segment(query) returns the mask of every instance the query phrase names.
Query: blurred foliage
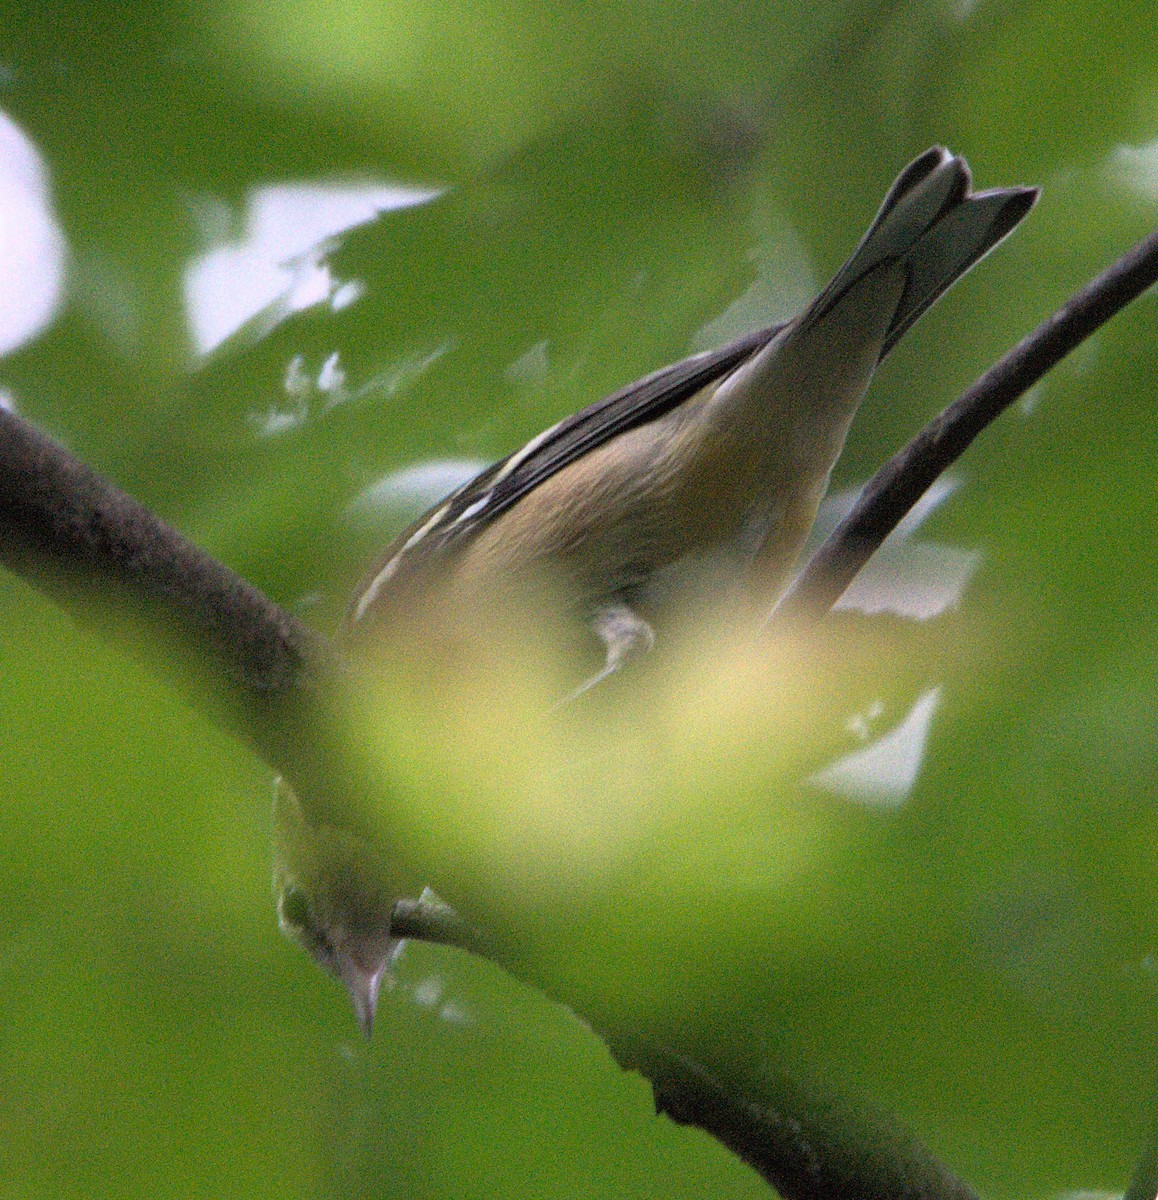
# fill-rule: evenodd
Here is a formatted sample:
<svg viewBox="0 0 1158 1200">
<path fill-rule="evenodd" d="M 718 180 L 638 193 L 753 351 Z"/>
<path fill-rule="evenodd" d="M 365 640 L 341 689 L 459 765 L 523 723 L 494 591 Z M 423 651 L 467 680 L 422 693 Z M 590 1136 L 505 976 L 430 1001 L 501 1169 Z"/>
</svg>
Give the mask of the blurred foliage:
<svg viewBox="0 0 1158 1200">
<path fill-rule="evenodd" d="M 935 140 L 969 156 L 980 185 L 1043 183 L 1044 199 L 1026 225 L 915 329 L 882 369 L 836 474 L 853 484 L 1035 322 L 1158 221 L 1158 26 L 1131 3 L 729 0 L 699 5 L 374 2 L 138 3 L 5 4 L 0 36 L 0 106 L 41 152 L 69 255 L 65 303 L 51 326 L 0 364 L 0 382 L 20 409 L 273 596 L 330 629 L 365 562 L 414 510 L 354 504 L 387 471 L 431 460 L 496 458 L 562 414 L 695 346 L 698 334 L 788 315 L 846 255 L 899 167 Z M 479 816 L 468 769 L 411 731 L 410 795 L 422 800 L 420 866 L 444 862 L 434 887 L 514 912 L 547 975 L 655 1015 L 754 1071 L 766 1064 L 892 1110 L 990 1197 L 1123 1188 L 1155 1115 L 1158 976 L 1155 877 L 1155 498 L 1158 494 L 1158 325 L 1153 294 L 1117 319 L 970 450 L 933 534 L 984 555 L 959 608 L 925 624 L 842 616 L 838 639 L 856 670 L 809 676 L 790 721 L 729 657 L 650 663 L 659 697 L 638 720 L 593 725 L 614 768 L 601 776 L 594 751 L 555 798 L 590 807 L 597 834 L 545 843 L 563 868 L 606 848 L 599 782 L 651 805 L 616 873 L 537 916 L 510 864 L 489 875 L 463 848 L 491 848 L 501 807 Z M 371 1044 L 361 1043 L 341 993 L 275 931 L 267 880 L 268 772 L 134 664 L 75 628 L 20 583 L 0 577 L 0 1120 L 5 1196 L 761 1196 L 763 1185 L 710 1139 L 655 1118 L 643 1083 L 614 1069 L 596 1038 L 564 1011 L 483 963 L 427 947 L 409 948 Z M 243 236 L 254 188 L 335 181 L 445 188 L 439 200 L 382 213 L 324 247 L 335 280 L 356 281 L 361 297 L 249 322 L 205 357 L 194 352 L 187 274 L 197 255 Z M 857 743 L 847 720 L 887 732 L 934 685 L 942 689 L 917 787 L 903 804 L 877 809 L 800 790 L 798 776 Z M 513 809 L 504 818 L 522 835 L 551 821 Z"/>
</svg>

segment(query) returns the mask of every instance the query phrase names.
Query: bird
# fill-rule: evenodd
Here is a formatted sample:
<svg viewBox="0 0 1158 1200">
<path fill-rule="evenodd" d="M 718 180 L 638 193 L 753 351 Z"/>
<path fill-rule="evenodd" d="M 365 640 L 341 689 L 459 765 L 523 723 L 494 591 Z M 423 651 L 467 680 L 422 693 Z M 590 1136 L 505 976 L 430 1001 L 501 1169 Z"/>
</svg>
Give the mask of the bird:
<svg viewBox="0 0 1158 1200">
<path fill-rule="evenodd" d="M 709 563 L 711 576 L 742 588 L 757 609 L 767 611 L 781 591 L 807 537 L 854 416 L 878 364 L 912 325 L 950 286 L 1014 229 L 1036 202 L 1039 189 L 1020 187 L 974 193 L 966 160 L 934 145 L 900 173 L 859 245 L 818 297 L 799 316 L 661 369 L 555 424 L 451 493 L 396 538 L 357 589 L 347 617 L 352 630 L 388 628 L 413 602 L 437 589 L 470 596 L 496 594 L 504 582 L 538 571 L 551 575 L 604 647 L 603 667 L 577 690 L 591 688 L 655 642 L 653 627 L 642 611 L 656 606 L 656 593 L 669 594 L 680 570 Z"/>
<path fill-rule="evenodd" d="M 394 905 L 405 893 L 405 883 L 396 879 L 386 860 L 366 835 L 311 816 L 286 778 L 276 779 L 273 812 L 273 883 L 280 931 L 303 948 L 316 963 L 344 984 L 359 1026 L 368 1037 L 371 1033 L 382 983 L 402 944 L 390 933 Z"/>
<path fill-rule="evenodd" d="M 755 612 L 767 612 L 783 590 L 806 539 L 859 405 L 880 362 L 932 304 L 1022 221 L 1036 202 L 1040 189 L 1021 186 L 974 192 L 967 161 L 938 145 L 917 156 L 896 178 L 862 239 L 825 288 L 800 314 L 654 372 L 555 424 L 442 499 L 394 540 L 359 584 L 347 613 L 347 632 L 355 645 L 425 605 L 432 595 L 501 596 L 506 583 L 542 572 L 556 582 L 569 610 L 590 629 L 602 651 L 601 667 L 574 690 L 577 697 L 654 645 L 653 616 L 687 577 L 739 590 Z M 390 930 L 391 897 L 380 855 L 354 835 L 310 824 L 303 805 L 286 788 L 279 797 L 278 908 L 281 926 L 347 987 L 363 1030 L 371 1030 L 380 984 L 397 949 Z"/>
</svg>

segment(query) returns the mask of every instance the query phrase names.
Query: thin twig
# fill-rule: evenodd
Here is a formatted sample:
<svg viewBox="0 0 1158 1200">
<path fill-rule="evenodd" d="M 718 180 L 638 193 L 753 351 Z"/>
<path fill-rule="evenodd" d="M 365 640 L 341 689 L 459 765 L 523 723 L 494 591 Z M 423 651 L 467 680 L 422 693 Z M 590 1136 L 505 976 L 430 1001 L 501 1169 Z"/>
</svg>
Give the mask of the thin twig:
<svg viewBox="0 0 1158 1200">
<path fill-rule="evenodd" d="M 1104 271 L 1010 351 L 885 464 L 868 483 L 852 511 L 809 560 L 774 612 L 770 623 L 817 618 L 829 611 L 879 546 L 926 491 L 991 422 L 1077 346 L 1158 280 L 1158 234 L 1156 230 Z"/>
</svg>

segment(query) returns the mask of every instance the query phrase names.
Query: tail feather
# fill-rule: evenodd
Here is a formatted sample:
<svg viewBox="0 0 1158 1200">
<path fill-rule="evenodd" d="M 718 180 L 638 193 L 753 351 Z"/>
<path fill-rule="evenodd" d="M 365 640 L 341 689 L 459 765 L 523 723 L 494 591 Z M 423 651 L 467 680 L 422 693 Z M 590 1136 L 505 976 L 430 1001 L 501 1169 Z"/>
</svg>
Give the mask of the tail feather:
<svg viewBox="0 0 1158 1200">
<path fill-rule="evenodd" d="M 908 194 L 938 168 L 942 168 L 951 155 L 945 148 L 939 145 L 935 145 L 920 155 L 902 170 L 891 186 L 882 203 L 871 228 L 862 240 L 862 244 L 872 232 L 904 196 Z"/>
<path fill-rule="evenodd" d="M 1011 232 L 1037 201 L 1038 188 L 1014 188 L 975 193 L 971 191 L 971 176 L 965 160 L 936 145 L 913 161 L 893 183 L 877 215 L 855 251 L 812 306 L 804 320 L 810 322 L 820 319 L 860 280 L 887 259 L 903 259 L 908 269 L 908 280 L 882 345 L 881 358 L 946 290 Z"/>
<path fill-rule="evenodd" d="M 881 350 L 882 358 L 933 303 L 1012 231 L 1036 203 L 1038 192 L 1037 188 L 1016 188 L 969 195 L 939 221 L 917 242 L 908 258 L 909 279 Z"/>
</svg>

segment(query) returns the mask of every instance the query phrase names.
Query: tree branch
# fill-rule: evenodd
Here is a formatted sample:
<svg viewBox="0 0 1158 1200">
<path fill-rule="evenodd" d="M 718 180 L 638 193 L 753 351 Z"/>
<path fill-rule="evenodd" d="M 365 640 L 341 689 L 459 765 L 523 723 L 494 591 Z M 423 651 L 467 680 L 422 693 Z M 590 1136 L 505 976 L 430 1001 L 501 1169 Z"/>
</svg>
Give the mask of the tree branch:
<svg viewBox="0 0 1158 1200">
<path fill-rule="evenodd" d="M 329 721 L 323 720 L 325 698 L 342 665 L 335 648 L 258 590 L 17 414 L 0 408 L 0 562 L 42 591 L 84 624 L 94 625 L 139 653 L 153 671 L 161 673 L 302 790 L 330 807 L 348 809 L 353 800 L 338 795 L 333 779 L 345 777 L 331 768 L 339 753 Z"/>
<path fill-rule="evenodd" d="M 976 1193 L 885 1113 L 804 1086 L 782 1071 L 764 1071 L 759 1078 L 724 1078 L 720 1072 L 640 1032 L 606 1028 L 585 1011 L 583 1015 L 623 1069 L 639 1072 L 651 1085 L 657 1110 L 677 1123 L 704 1129 L 750 1166 L 788 1200 L 977 1200 Z M 453 946 L 503 965 L 503 949 L 464 921 L 441 900 L 399 901 L 394 910 L 391 929 L 400 936 Z"/>
<path fill-rule="evenodd" d="M 1077 346 L 1158 280 L 1158 233 L 1154 231 L 1093 280 L 993 366 L 881 468 L 867 484 L 852 511 L 819 548 L 779 602 L 770 623 L 801 619 L 818 619 L 830 610 L 866 562 L 925 492 L 991 422 Z"/>
</svg>

